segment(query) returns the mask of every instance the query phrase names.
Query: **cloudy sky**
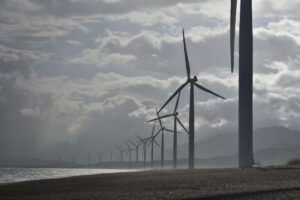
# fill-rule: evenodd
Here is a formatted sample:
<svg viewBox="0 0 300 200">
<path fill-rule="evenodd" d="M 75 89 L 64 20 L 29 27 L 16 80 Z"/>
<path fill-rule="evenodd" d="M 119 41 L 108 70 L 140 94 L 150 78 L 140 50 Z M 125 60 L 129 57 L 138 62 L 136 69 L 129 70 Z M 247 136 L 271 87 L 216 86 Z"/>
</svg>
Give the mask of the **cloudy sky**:
<svg viewBox="0 0 300 200">
<path fill-rule="evenodd" d="M 124 139 L 133 138 L 135 133 L 145 137 L 151 133 L 151 126 L 144 122 L 154 116 L 153 104 L 160 106 L 175 89 L 186 80 L 183 54 L 181 30 L 185 27 L 192 74 L 198 76 L 200 84 L 226 97 L 225 102 L 196 89 L 196 139 L 199 140 L 214 134 L 237 133 L 237 70 L 230 74 L 229 49 L 229 16 L 230 0 L 224 0 L 99 0 L 1 0 L 0 6 L 0 158 L 5 159 L 34 157 L 46 152 L 53 154 L 58 151 L 114 151 L 116 145 L 124 146 Z M 273 126 L 285 126 L 295 129 L 300 129 L 300 89 L 300 27 L 299 14 L 300 0 L 253 0 L 254 20 L 254 128 Z M 186 89 L 182 94 L 180 105 L 180 117 L 187 126 L 188 101 Z M 187 142 L 187 137 L 182 135 L 179 143 Z M 173 103 L 164 112 L 172 111 Z M 166 125 L 172 126 L 171 122 L 165 121 Z"/>
</svg>

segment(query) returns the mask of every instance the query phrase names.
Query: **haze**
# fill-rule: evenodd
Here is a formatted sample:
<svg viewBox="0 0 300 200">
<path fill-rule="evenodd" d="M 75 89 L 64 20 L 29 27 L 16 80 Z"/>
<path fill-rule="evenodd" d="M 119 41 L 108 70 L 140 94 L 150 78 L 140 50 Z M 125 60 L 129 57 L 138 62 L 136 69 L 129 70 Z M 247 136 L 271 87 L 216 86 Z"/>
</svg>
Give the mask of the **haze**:
<svg viewBox="0 0 300 200">
<path fill-rule="evenodd" d="M 232 139 L 229 143 L 215 142 L 212 151 L 220 152 L 229 147 L 228 154 L 205 154 L 196 148 L 196 157 L 206 158 L 212 156 L 234 155 L 237 151 L 236 141 L 232 134 L 237 134 L 237 69 L 231 76 L 229 54 L 229 14 L 230 2 L 225 0 L 187 0 L 183 2 L 172 0 L 163 1 L 131 0 L 63 0 L 59 1 L 15 0 L 5 0 L 0 2 L 0 161 L 10 161 L 40 159 L 48 160 L 57 159 L 55 154 L 60 153 L 64 159 L 72 160 L 72 154 L 78 155 L 82 160 L 89 150 L 93 155 L 93 160 L 97 160 L 96 151 L 113 152 L 118 156 L 116 146 L 125 146 L 124 139 L 134 139 L 134 135 L 149 136 L 152 128 L 145 122 L 155 116 L 154 104 L 160 106 L 167 98 L 186 78 L 182 45 L 181 29 L 185 28 L 192 73 L 197 75 L 201 84 L 226 97 L 225 102 L 201 92 L 195 92 L 195 131 L 196 141 L 203 141 L 207 145 L 211 137 L 223 137 Z M 298 9 L 300 5 L 300 0 L 255 0 L 253 5 L 254 19 L 254 128 L 259 130 L 256 134 L 289 133 L 284 127 L 295 130 L 300 129 L 299 87 L 300 73 L 300 27 Z M 183 122 L 187 125 L 188 102 L 186 90 L 178 111 Z M 278 146 L 280 137 L 270 137 L 267 142 L 257 145 L 262 149 Z M 293 135 L 287 144 L 299 145 L 299 140 L 294 140 L 298 136 Z M 188 138 L 183 134 L 178 141 L 184 147 Z M 166 140 L 166 147 L 172 148 L 171 134 Z M 172 125 L 172 121 L 164 121 L 168 125 Z M 180 153 L 183 159 L 188 154 Z M 269 129 L 260 129 L 265 127 L 274 127 Z"/>
</svg>

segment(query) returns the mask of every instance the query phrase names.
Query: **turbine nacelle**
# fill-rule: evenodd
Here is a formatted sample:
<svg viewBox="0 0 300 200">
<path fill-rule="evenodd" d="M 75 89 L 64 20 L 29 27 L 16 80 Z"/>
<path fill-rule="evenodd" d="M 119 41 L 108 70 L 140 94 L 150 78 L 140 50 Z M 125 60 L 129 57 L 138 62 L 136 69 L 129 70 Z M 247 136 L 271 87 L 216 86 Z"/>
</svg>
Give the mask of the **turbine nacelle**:
<svg viewBox="0 0 300 200">
<path fill-rule="evenodd" d="M 192 78 L 189 78 L 189 82 L 194 83 L 198 81 L 198 79 L 196 75 Z"/>
</svg>

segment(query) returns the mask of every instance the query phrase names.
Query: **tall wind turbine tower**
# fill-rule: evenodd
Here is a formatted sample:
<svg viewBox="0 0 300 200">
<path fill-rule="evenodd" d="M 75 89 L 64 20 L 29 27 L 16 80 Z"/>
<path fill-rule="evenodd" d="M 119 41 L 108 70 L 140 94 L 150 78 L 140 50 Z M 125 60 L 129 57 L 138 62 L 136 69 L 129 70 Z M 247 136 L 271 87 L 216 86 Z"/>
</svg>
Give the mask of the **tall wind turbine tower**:
<svg viewBox="0 0 300 200">
<path fill-rule="evenodd" d="M 254 163 L 253 154 L 253 35 L 252 12 L 252 0 L 241 0 L 240 8 L 239 51 L 239 168 L 252 168 Z M 234 55 L 235 33 L 236 18 L 237 0 L 231 0 L 231 11 L 230 28 L 230 32 L 231 60 L 231 67 L 232 73 L 234 66 Z"/>
</svg>

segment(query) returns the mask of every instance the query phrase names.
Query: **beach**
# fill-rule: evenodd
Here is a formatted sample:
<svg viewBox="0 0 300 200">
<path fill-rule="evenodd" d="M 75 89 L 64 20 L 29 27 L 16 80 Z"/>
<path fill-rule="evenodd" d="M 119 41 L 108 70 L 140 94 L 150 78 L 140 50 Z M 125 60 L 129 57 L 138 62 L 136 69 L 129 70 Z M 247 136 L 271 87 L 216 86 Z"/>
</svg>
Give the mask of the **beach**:
<svg viewBox="0 0 300 200">
<path fill-rule="evenodd" d="M 20 199 L 25 200 L 71 200 L 76 199 L 80 200 L 109 199 L 117 200 L 126 199 L 139 199 L 143 200 L 162 199 L 252 199 L 300 199 L 300 168 L 296 167 L 281 167 L 277 168 L 247 169 L 248 170 L 233 169 L 207 169 L 185 170 L 155 170 L 147 171 L 109 174 L 91 175 L 55 179 L 39 180 L 8 184 L 0 186 L 0 200 L 6 200 Z"/>
</svg>

